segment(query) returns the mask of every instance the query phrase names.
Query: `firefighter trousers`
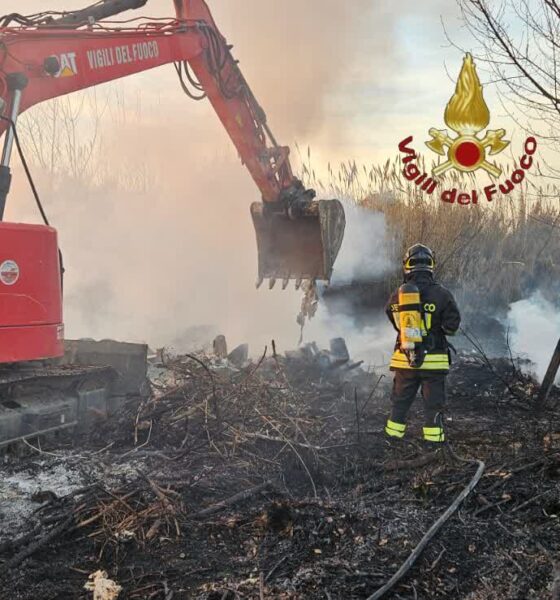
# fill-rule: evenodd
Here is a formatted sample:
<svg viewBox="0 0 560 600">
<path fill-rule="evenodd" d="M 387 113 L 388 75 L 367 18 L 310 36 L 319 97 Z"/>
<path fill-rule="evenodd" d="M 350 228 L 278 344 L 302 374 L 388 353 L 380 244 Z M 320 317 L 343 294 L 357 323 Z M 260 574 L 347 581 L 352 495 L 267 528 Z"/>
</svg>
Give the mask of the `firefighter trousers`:
<svg viewBox="0 0 560 600">
<path fill-rule="evenodd" d="M 391 401 L 391 414 L 386 427 L 386 433 L 393 437 L 403 437 L 405 432 L 407 415 L 420 387 L 424 405 L 425 426 L 423 431 L 425 440 L 433 442 L 441 442 L 445 440 L 441 424 L 437 418 L 438 414 L 443 412 L 446 397 L 445 390 L 445 380 L 447 373 L 416 370 L 395 369 Z"/>
</svg>

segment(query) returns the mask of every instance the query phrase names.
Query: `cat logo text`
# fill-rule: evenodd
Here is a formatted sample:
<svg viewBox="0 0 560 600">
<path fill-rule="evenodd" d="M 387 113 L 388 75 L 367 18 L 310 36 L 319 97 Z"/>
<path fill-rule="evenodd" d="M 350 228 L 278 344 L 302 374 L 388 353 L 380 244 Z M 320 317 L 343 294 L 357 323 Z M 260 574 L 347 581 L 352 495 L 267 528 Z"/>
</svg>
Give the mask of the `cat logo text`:
<svg viewBox="0 0 560 600">
<path fill-rule="evenodd" d="M 71 52 L 65 53 L 57 57 L 60 65 L 58 73 L 55 74 L 55 77 L 60 78 L 72 77 L 77 75 L 78 71 L 75 52 Z"/>
</svg>

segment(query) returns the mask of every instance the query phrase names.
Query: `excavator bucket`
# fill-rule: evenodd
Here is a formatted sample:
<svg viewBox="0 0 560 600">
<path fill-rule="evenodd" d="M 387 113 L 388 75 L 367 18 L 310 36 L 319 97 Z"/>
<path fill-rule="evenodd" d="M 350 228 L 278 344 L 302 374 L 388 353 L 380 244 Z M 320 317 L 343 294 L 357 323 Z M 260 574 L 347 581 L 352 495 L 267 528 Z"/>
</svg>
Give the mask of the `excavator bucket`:
<svg viewBox="0 0 560 600">
<path fill-rule="evenodd" d="M 308 203 L 296 218 L 292 218 L 283 213 L 268 212 L 264 204 L 259 202 L 251 204 L 251 213 L 255 227 L 258 252 L 258 287 L 264 279 L 269 278 L 271 289 L 277 279 L 281 279 L 285 288 L 290 279 L 295 279 L 297 288 L 302 280 L 330 280 L 334 263 L 342 242 L 345 226 L 345 216 L 342 204 L 337 200 L 321 200 Z"/>
</svg>

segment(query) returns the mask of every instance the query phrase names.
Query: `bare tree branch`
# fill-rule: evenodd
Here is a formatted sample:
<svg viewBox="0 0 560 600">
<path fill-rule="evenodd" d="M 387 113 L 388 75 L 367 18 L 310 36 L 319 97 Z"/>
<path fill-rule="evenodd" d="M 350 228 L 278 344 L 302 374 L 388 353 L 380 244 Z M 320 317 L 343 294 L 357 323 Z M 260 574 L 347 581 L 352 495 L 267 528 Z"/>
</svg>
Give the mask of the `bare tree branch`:
<svg viewBox="0 0 560 600">
<path fill-rule="evenodd" d="M 516 111 L 515 122 L 525 120 L 527 124 L 523 126 L 525 130 L 548 142 L 552 149 L 560 153 L 560 89 L 559 74 L 560 30 L 560 0 L 503 0 L 499 3 L 482 0 L 457 0 L 462 19 L 478 48 L 473 54 L 478 62 L 486 66 L 492 75 L 492 80 L 497 84 L 503 105 L 510 116 Z M 560 169 L 551 166 L 550 173 L 559 175 Z M 452 45 L 457 47 L 446 30 L 446 35 Z"/>
</svg>

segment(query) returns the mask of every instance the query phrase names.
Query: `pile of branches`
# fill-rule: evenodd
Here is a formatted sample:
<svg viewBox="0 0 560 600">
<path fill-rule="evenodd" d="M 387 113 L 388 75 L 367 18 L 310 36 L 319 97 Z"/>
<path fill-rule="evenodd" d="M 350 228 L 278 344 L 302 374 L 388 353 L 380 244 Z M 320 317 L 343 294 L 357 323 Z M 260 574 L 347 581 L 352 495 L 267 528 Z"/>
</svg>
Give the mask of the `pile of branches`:
<svg viewBox="0 0 560 600">
<path fill-rule="evenodd" d="M 196 464 L 196 453 L 204 450 L 204 460 L 207 467 L 227 461 L 229 465 L 247 465 L 240 470 L 266 476 L 281 475 L 288 464 L 297 463 L 305 477 L 308 488 L 317 496 L 315 474 L 319 474 L 333 452 L 344 449 L 355 442 L 344 434 L 346 429 L 356 429 L 356 418 L 362 424 L 363 414 L 356 415 L 355 399 L 359 402 L 358 412 L 362 413 L 367 394 L 372 397 L 371 383 L 374 377 L 355 366 L 326 364 L 319 354 L 310 351 L 302 358 L 266 357 L 240 368 L 223 361 L 201 356 L 187 355 L 167 360 L 163 369 L 163 376 L 152 381 L 153 393 L 150 399 L 139 406 L 135 415 L 127 417 L 128 426 L 125 430 L 125 441 L 135 440 L 132 455 L 156 455 L 173 462 L 188 456 Z M 118 435 L 123 436 L 122 427 Z"/>
<path fill-rule="evenodd" d="M 151 479 L 140 473 L 141 477 L 120 489 L 110 490 L 98 485 L 94 489 L 85 499 L 74 507 L 73 514 L 76 529 L 89 528 L 88 537 L 102 541 L 100 559 L 106 545 L 134 540 L 142 546 L 159 536 L 172 537 L 181 535 L 178 519 L 185 513 L 179 493 L 169 488 L 161 487 Z"/>
<path fill-rule="evenodd" d="M 9 553 L 11 557 L 3 566 L 7 569 L 13 569 L 34 554 L 48 547 L 51 542 L 64 535 L 80 535 L 87 531 L 87 537 L 99 543 L 100 548 L 98 559 L 102 558 L 108 544 L 116 547 L 121 543 L 133 540 L 143 547 L 157 536 L 181 536 L 178 519 L 185 513 L 180 494 L 168 488 L 163 488 L 140 472 L 139 477 L 118 488 L 110 489 L 99 483 L 75 491 L 59 499 L 54 494 L 35 511 L 31 520 L 34 524 L 31 530 L 20 537 L 3 543 L 0 547 L 0 554 Z"/>
</svg>

